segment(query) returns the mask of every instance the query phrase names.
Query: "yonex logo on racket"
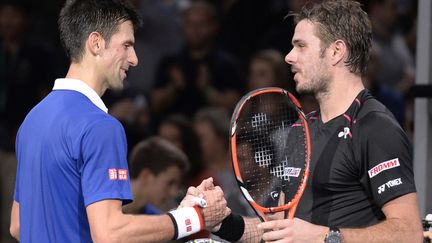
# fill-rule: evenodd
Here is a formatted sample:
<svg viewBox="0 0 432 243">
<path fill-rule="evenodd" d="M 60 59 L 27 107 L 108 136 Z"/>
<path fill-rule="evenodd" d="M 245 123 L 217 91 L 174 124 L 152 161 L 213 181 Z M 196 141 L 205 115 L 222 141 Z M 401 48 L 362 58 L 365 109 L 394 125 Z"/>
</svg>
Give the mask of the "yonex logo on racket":
<svg viewBox="0 0 432 243">
<path fill-rule="evenodd" d="M 278 200 L 280 193 L 276 191 L 272 191 L 270 194 L 271 198 L 274 200 Z"/>
</svg>

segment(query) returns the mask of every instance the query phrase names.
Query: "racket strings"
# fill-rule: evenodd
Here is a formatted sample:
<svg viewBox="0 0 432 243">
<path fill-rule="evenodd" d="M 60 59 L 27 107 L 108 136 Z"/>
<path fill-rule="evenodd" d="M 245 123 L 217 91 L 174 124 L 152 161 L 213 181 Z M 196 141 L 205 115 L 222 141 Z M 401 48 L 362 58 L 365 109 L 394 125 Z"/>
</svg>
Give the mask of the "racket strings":
<svg viewBox="0 0 432 243">
<path fill-rule="evenodd" d="M 261 95 L 257 97 L 252 97 L 244 107 L 237 123 L 237 136 L 238 160 L 244 183 L 246 188 L 256 202 L 265 207 L 273 207 L 278 206 L 280 192 L 284 192 L 286 202 L 289 202 L 295 196 L 302 181 L 301 171 L 305 166 L 306 151 L 304 126 L 299 121 L 299 114 L 297 109 L 286 96 L 280 93 L 272 93 L 267 95 Z"/>
</svg>

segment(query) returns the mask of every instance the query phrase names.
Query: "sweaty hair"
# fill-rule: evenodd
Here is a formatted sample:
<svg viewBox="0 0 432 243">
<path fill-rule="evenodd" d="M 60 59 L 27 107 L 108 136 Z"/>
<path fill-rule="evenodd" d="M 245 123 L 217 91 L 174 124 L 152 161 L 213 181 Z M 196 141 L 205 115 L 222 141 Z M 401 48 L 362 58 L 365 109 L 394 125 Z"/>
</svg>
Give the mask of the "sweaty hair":
<svg viewBox="0 0 432 243">
<path fill-rule="evenodd" d="M 371 45 L 372 31 L 370 21 L 366 12 L 363 11 L 359 2 L 348 0 L 328 0 L 321 3 L 306 4 L 299 13 L 288 14 L 294 16 L 296 24 L 302 20 L 308 20 L 317 25 L 316 33 L 322 42 L 322 49 L 326 48 L 333 42 L 337 40 L 342 40 L 346 43 L 348 50 L 348 57 L 345 63 L 351 72 L 361 76 L 365 76 L 369 56 L 369 52 Z"/>
<path fill-rule="evenodd" d="M 129 157 L 131 179 L 137 178 L 143 169 L 147 169 L 151 171 L 155 176 L 167 169 L 171 166 L 176 166 L 184 173 L 188 172 L 190 165 L 187 156 L 178 148 L 174 145 L 168 141 L 160 137 L 154 136 L 140 142 L 133 148 Z"/>
<path fill-rule="evenodd" d="M 58 22 L 59 26 L 60 37 L 62 44 L 65 49 L 66 53 L 72 62 L 80 62 L 84 54 L 84 47 L 87 37 L 93 32 L 98 32 L 105 40 L 107 45 L 108 45 L 112 35 L 117 31 L 120 24 L 127 21 L 131 21 L 135 29 L 141 24 L 141 20 L 137 12 L 127 4 L 120 0 L 67 0 L 60 13 Z"/>
</svg>

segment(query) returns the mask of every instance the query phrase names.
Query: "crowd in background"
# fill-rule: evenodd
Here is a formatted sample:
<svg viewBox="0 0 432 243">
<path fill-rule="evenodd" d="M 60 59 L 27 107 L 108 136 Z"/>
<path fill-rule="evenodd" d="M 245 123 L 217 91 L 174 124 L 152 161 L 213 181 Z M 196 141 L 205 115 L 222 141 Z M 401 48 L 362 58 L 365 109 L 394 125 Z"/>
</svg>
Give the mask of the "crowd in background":
<svg viewBox="0 0 432 243">
<path fill-rule="evenodd" d="M 224 191 L 229 207 L 245 216 L 252 213 L 246 202 L 238 191 L 231 167 L 229 147 L 229 126 L 231 113 L 240 97 L 251 90 L 268 86 L 282 87 L 294 93 L 299 99 L 306 112 L 314 110 L 318 107 L 311 96 L 296 94 L 289 65 L 284 62 L 284 57 L 290 50 L 294 24 L 292 18 L 284 18 L 291 11 L 297 11 L 307 0 L 210 0 L 204 1 L 182 0 L 128 0 L 143 16 L 143 26 L 135 34 L 135 48 L 139 61 L 138 66 L 129 70 L 123 91 L 108 91 L 102 98 L 109 109 L 109 113 L 121 121 L 126 131 L 129 152 L 142 140 L 155 135 L 165 138 L 184 152 L 190 161 L 191 167 L 182 182 L 185 188 L 189 185 L 196 185 L 204 178 L 212 176 Z M 64 77 L 69 62 L 59 43 L 56 19 L 64 0 L 42 2 L 19 0 L 0 0 L 0 146 L 1 242 L 8 242 L 9 212 L 12 199 L 16 165 L 14 143 L 17 130 L 25 116 L 52 88 L 55 78 Z M 409 136 L 413 133 L 413 99 L 410 95 L 410 88 L 415 82 L 415 69 L 417 0 L 368 0 L 362 2 L 370 17 L 373 29 L 373 48 L 365 83 L 375 96 L 391 110 Z M 168 205 L 155 205 L 164 210 L 168 209 Z"/>
</svg>

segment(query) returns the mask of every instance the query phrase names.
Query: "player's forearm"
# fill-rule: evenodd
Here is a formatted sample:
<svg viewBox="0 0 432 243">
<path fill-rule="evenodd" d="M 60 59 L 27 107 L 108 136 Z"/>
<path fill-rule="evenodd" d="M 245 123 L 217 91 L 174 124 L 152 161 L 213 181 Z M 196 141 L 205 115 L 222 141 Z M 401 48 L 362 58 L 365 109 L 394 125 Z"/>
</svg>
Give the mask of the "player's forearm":
<svg viewBox="0 0 432 243">
<path fill-rule="evenodd" d="M 20 239 L 20 229 L 19 210 L 19 206 L 18 202 L 14 201 L 12 206 L 11 213 L 10 233 L 10 234 L 19 241 Z"/>
<path fill-rule="evenodd" d="M 103 235 L 99 235 L 95 237 L 92 235 L 94 242 L 159 242 L 171 240 L 174 234 L 174 227 L 172 221 L 168 215 L 157 216 L 143 215 L 122 215 L 120 218 L 110 221 L 111 222 L 107 227 L 107 232 Z"/>
<path fill-rule="evenodd" d="M 378 242 L 376 243 L 389 242 L 405 242 L 414 243 L 419 242 L 419 243 L 423 242 L 422 231 L 420 221 L 414 223 L 412 220 L 402 219 L 391 219 L 391 218 L 372 226 L 360 229 L 341 229 L 342 234 L 343 238 L 343 242 L 350 243 L 362 243 L 366 242 L 371 243 Z"/>
</svg>

